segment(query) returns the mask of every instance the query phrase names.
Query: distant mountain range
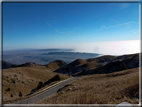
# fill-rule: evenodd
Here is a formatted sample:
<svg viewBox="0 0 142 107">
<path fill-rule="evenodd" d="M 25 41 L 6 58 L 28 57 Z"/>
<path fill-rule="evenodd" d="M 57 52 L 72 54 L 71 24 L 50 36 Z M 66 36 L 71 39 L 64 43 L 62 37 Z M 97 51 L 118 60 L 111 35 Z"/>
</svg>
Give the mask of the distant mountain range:
<svg viewBox="0 0 142 107">
<path fill-rule="evenodd" d="M 40 49 L 38 50 L 27 50 L 11 51 L 4 51 L 3 54 L 3 60 L 9 63 L 14 64 L 19 64 L 17 65 L 22 64 L 28 62 L 35 62 L 33 63 L 44 65 L 49 63 L 55 60 L 61 60 L 67 63 L 69 63 L 79 58 L 82 59 L 94 58 L 99 56 L 100 55 L 102 54 L 92 53 L 86 53 L 70 52 L 73 50 L 69 49 Z"/>
<path fill-rule="evenodd" d="M 52 68 L 52 71 L 59 73 L 72 75 L 75 76 L 79 75 L 94 74 L 106 73 L 110 73 L 127 69 L 130 69 L 139 67 L 139 54 L 137 53 L 138 54 L 124 55 L 120 56 L 116 56 L 106 55 L 95 58 L 90 58 L 85 60 L 81 59 L 77 59 L 70 63 L 68 63 L 68 64 L 61 60 L 56 60 L 47 64 L 43 65 L 35 64 L 37 63 L 28 62 L 24 64 L 18 65 L 11 64 L 4 61 L 3 62 L 2 66 L 3 68 L 4 69 L 16 67 L 30 67 L 41 68 L 43 67 L 48 68 Z M 69 55 L 73 54 L 77 55 L 75 53 L 65 52 L 51 52 L 46 54 L 57 55 Z M 81 54 L 82 55 L 81 53 L 77 53 L 77 54 Z"/>
</svg>

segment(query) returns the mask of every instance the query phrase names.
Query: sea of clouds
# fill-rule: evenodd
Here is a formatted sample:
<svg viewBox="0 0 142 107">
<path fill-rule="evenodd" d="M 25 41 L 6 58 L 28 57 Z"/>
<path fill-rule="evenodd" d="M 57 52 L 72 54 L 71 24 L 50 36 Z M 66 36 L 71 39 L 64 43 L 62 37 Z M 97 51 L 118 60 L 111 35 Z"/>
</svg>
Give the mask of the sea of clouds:
<svg viewBox="0 0 142 107">
<path fill-rule="evenodd" d="M 105 55 L 122 55 L 127 54 L 140 53 L 140 40 L 127 40 L 125 41 L 116 41 L 102 42 L 98 42 L 86 43 L 70 44 L 69 44 L 65 46 L 60 46 L 63 48 L 73 48 L 74 50 L 74 52 L 84 52 L 93 53 L 97 53 Z"/>
</svg>

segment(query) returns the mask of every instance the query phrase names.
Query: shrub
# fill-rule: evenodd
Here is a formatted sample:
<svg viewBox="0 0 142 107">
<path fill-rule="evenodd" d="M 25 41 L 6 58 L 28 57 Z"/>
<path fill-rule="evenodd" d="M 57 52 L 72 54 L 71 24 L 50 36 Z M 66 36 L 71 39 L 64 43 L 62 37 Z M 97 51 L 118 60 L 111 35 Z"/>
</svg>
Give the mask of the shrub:
<svg viewBox="0 0 142 107">
<path fill-rule="evenodd" d="M 54 76 L 51 80 L 52 82 L 55 81 L 61 80 L 60 76 L 58 74 Z"/>
<path fill-rule="evenodd" d="M 55 80 L 60 80 L 61 79 L 59 75 L 56 75 L 55 78 Z"/>
<path fill-rule="evenodd" d="M 13 83 L 15 83 L 15 80 L 13 80 Z"/>
<path fill-rule="evenodd" d="M 12 93 L 10 96 L 11 97 L 13 97 Z"/>
<path fill-rule="evenodd" d="M 22 97 L 22 93 L 20 91 L 19 93 L 19 97 Z"/>
<path fill-rule="evenodd" d="M 10 88 L 8 88 L 4 91 L 10 91 Z"/>
<path fill-rule="evenodd" d="M 37 86 L 37 90 L 43 87 L 44 87 L 44 83 L 43 82 L 39 82 Z"/>
</svg>

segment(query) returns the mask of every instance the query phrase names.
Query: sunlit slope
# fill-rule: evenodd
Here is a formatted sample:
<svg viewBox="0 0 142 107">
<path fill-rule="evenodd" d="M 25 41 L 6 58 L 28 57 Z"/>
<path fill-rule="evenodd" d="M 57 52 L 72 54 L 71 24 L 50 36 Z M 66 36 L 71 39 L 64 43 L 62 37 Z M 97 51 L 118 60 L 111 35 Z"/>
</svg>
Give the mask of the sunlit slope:
<svg viewBox="0 0 142 107">
<path fill-rule="evenodd" d="M 82 79 L 74 81 L 75 82 L 70 83 L 63 88 L 57 93 L 37 103 L 40 104 L 117 104 L 126 101 L 129 103 L 136 104 L 140 103 L 139 102 L 139 68 L 135 68 L 133 69 L 125 70 L 108 74 L 101 74 L 89 75 L 86 77 Z"/>
<path fill-rule="evenodd" d="M 70 77 L 68 75 L 60 74 L 53 72 L 52 73 L 53 69 L 56 69 L 60 67 L 62 65 L 57 66 L 58 64 L 57 62 L 57 65 L 55 60 L 54 62 L 49 64 L 50 66 L 47 67 L 47 65 L 45 66 L 38 65 L 34 63 L 28 63 L 21 65 L 18 67 L 6 69 L 3 70 L 3 81 L 2 85 L 3 91 L 3 101 L 7 101 L 17 99 L 17 98 L 21 98 L 27 95 L 31 93 L 33 89 L 36 89 L 39 82 L 43 82 L 44 83 L 51 79 L 57 75 L 59 75 L 61 81 L 62 80 Z M 19 96 L 19 92 L 23 93 L 21 97 Z M 58 62 L 60 62 L 59 60 Z M 51 80 L 50 82 L 52 82 Z M 25 66 L 27 67 L 24 67 Z"/>
</svg>

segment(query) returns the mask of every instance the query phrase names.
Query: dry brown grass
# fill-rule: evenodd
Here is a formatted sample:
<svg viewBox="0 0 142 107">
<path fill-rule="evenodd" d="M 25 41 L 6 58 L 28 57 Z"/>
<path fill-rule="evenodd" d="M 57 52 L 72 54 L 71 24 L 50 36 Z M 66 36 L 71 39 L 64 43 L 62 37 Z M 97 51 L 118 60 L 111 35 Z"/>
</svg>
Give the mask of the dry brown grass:
<svg viewBox="0 0 142 107">
<path fill-rule="evenodd" d="M 3 80 L 2 80 L 3 82 L 2 87 L 3 91 L 2 95 L 3 93 L 3 101 L 6 101 L 13 100 L 21 98 L 20 96 L 19 98 L 19 92 L 23 93 L 22 94 L 22 97 L 27 96 L 29 93 L 30 95 L 31 90 L 36 88 L 39 82 L 42 81 L 43 83 L 47 81 L 56 75 L 57 75 L 57 73 L 50 71 L 47 69 L 44 70 L 35 68 L 25 67 L 18 67 L 16 68 L 12 68 L 3 70 Z M 58 74 L 60 76 L 61 80 L 63 80 L 69 78 L 69 76 L 68 75 Z M 10 89 L 8 92 L 7 89 L 10 88 Z M 10 96 L 12 95 L 13 97 Z"/>
<path fill-rule="evenodd" d="M 117 104 L 126 101 L 129 103 L 136 104 L 140 103 L 139 102 L 139 68 L 134 68 L 136 69 L 131 69 L 113 73 L 109 74 L 101 74 L 91 75 L 87 77 L 75 81 L 67 85 L 59 92 L 37 103 L 40 104 Z M 64 91 L 66 93 L 61 93 Z"/>
</svg>

